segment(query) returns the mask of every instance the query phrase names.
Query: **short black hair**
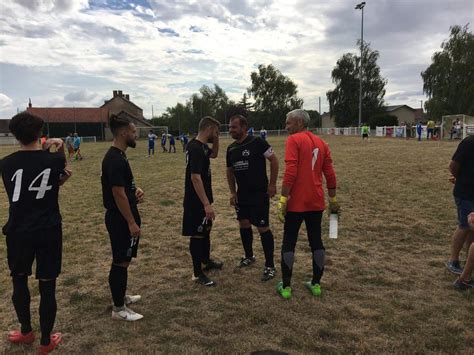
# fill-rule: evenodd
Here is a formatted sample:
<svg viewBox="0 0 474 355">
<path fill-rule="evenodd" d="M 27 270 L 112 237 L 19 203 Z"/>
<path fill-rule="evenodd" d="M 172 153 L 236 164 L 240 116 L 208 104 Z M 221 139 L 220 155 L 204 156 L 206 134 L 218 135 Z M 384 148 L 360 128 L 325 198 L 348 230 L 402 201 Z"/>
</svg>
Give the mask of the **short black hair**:
<svg viewBox="0 0 474 355">
<path fill-rule="evenodd" d="M 198 129 L 200 132 L 205 130 L 206 129 L 211 126 L 216 126 L 214 127 L 220 128 L 220 122 L 216 119 L 210 116 L 205 116 L 200 120 Z"/>
<path fill-rule="evenodd" d="M 19 141 L 24 145 L 27 145 L 39 139 L 44 123 L 43 119 L 39 117 L 28 112 L 23 112 L 13 116 L 9 124 L 9 130 L 15 137 Z"/>
<path fill-rule="evenodd" d="M 109 119 L 109 126 L 112 133 L 114 137 L 118 134 L 118 132 L 121 128 L 129 126 L 132 122 L 126 115 L 118 115 L 112 114 Z"/>
<path fill-rule="evenodd" d="M 228 117 L 229 121 L 235 119 L 239 119 L 240 126 L 243 127 L 248 127 L 248 111 L 244 108 L 240 106 L 231 106 L 226 112 L 226 117 Z"/>
</svg>

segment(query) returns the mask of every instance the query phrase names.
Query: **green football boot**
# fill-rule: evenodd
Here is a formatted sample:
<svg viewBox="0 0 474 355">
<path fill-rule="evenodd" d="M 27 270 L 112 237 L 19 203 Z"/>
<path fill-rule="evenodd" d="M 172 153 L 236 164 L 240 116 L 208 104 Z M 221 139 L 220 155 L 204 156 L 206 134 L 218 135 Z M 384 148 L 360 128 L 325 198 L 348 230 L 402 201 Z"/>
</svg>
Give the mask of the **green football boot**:
<svg viewBox="0 0 474 355">
<path fill-rule="evenodd" d="M 290 299 L 292 296 L 292 290 L 289 286 L 284 288 L 283 286 L 283 282 L 279 282 L 277 285 L 277 292 L 285 299 Z"/>
</svg>

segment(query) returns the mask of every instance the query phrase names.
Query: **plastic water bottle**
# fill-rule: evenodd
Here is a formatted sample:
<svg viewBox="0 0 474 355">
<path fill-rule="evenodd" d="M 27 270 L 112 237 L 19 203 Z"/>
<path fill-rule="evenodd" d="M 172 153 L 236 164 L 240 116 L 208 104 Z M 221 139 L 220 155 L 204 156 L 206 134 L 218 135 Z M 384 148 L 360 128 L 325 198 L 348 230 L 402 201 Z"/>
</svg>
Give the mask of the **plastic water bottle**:
<svg viewBox="0 0 474 355">
<path fill-rule="evenodd" d="M 337 239 L 338 235 L 338 214 L 336 213 L 332 213 L 330 214 L 329 229 L 329 238 L 333 239 Z"/>
</svg>

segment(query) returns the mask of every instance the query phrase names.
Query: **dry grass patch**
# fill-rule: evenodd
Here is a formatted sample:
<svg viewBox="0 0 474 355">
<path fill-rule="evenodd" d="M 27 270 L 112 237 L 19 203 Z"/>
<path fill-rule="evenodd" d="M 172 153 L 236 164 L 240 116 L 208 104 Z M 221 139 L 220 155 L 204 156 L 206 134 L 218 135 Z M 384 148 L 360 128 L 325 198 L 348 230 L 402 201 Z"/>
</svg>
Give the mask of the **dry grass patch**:
<svg viewBox="0 0 474 355">
<path fill-rule="evenodd" d="M 324 240 L 327 252 L 327 265 L 323 283 L 323 298 L 313 299 L 301 284 L 311 276 L 311 260 L 304 227 L 297 248 L 293 283 L 295 296 L 290 302 L 279 299 L 275 291 L 275 282 L 261 283 L 259 279 L 263 266 L 263 255 L 257 231 L 254 235 L 258 263 L 247 270 L 235 269 L 242 250 L 234 211 L 228 204 L 228 193 L 225 178 L 225 148 L 231 142 L 223 139 L 220 157 L 212 163 L 216 218 L 212 236 L 213 255 L 225 262 L 224 270 L 212 275 L 218 283 L 218 288 L 205 289 L 190 282 L 192 270 L 187 239 L 180 236 L 185 162 L 183 153 L 169 154 L 157 153 L 154 158 L 146 158 L 146 142 L 140 142 L 137 148 L 128 153 L 137 184 L 145 190 L 146 202 L 140 207 L 143 223 L 143 230 L 138 259 L 133 262 L 129 275 L 129 290 L 143 295 L 143 301 L 132 308 L 146 316 L 143 320 L 134 324 L 114 322 L 110 319 L 110 297 L 107 280 L 111 256 L 108 236 L 105 229 L 100 182 L 100 163 L 109 143 L 83 144 L 85 160 L 73 163 L 74 177 L 62 188 L 60 201 L 64 224 L 63 272 L 58 281 L 58 313 L 56 328 L 66 334 L 61 350 L 66 353 L 247 353 L 260 349 L 272 349 L 295 353 L 467 353 L 472 352 L 474 321 L 473 293 L 458 293 L 451 288 L 453 277 L 444 271 L 443 262 L 448 257 L 449 238 L 457 222 L 446 167 L 456 147 L 456 142 L 422 142 L 374 138 L 368 145 L 353 137 L 328 137 L 338 177 L 338 196 L 343 208 L 339 240 L 327 239 L 327 218 L 324 219 Z M 9 303 L 11 288 L 7 268 L 5 246 L 3 242 L 0 246 L 4 269 L 0 276 L 0 294 L 4 301 L 0 321 L 4 333 L 17 326 L 13 306 Z M 276 260 L 279 264 L 283 226 L 276 219 L 276 198 L 271 202 L 271 226 L 276 239 Z M 38 296 L 36 282 L 30 280 L 34 326 L 38 330 L 37 318 Z M 0 340 L 0 345 L 8 354 L 31 352 L 29 347 L 7 345 L 5 337 Z M 270 141 L 282 162 L 285 139 L 270 137 Z M 1 189 L 1 223 L 6 220 L 8 206 L 5 191 Z M 0 156 L 6 155 L 13 148 L 0 147 Z"/>
</svg>

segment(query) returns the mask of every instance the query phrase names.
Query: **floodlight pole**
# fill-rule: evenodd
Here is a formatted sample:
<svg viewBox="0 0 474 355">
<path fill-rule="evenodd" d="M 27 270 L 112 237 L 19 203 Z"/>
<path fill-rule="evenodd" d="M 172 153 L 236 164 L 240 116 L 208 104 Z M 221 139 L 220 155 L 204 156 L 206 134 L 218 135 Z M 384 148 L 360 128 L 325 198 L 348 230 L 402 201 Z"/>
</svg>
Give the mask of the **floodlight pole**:
<svg viewBox="0 0 474 355">
<path fill-rule="evenodd" d="M 359 127 L 361 126 L 362 116 L 362 79 L 363 71 L 362 67 L 363 61 L 363 29 L 364 7 L 366 3 L 364 2 L 360 2 L 362 3 L 357 4 L 355 8 L 356 9 L 358 9 L 362 11 L 361 24 L 361 33 L 360 54 L 360 67 L 359 74 L 360 78 L 359 99 L 359 116 L 358 123 Z"/>
</svg>

